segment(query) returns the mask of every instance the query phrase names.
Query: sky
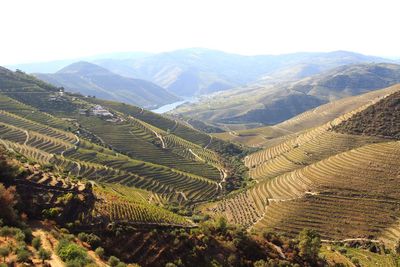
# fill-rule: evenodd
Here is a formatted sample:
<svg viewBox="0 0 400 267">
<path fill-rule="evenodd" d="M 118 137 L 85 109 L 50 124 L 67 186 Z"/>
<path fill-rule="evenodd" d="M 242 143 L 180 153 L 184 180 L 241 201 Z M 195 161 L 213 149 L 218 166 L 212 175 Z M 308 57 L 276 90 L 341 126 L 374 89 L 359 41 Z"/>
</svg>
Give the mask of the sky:
<svg viewBox="0 0 400 267">
<path fill-rule="evenodd" d="M 279 54 L 297 52 L 303 52 L 345 50 L 386 57 L 400 57 L 399 11 L 400 7 L 400 0 L 258 0 L 125 0 L 34 0 L 1 0 L 0 5 L 0 65 L 35 62 L 74 58 L 105 53 L 133 51 L 160 52 L 193 47 L 200 47 L 247 55 L 262 54 Z"/>
</svg>

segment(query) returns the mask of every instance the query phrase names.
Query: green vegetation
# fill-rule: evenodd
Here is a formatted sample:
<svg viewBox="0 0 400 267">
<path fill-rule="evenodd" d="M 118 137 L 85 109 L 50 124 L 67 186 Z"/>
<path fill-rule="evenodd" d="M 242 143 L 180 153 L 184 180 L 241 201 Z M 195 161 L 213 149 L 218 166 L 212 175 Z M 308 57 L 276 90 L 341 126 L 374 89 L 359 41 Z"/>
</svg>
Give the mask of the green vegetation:
<svg viewBox="0 0 400 267">
<path fill-rule="evenodd" d="M 44 264 L 46 260 L 52 259 L 51 258 L 51 252 L 48 251 L 43 248 L 40 248 L 38 251 L 38 255 L 41 260 L 42 260 L 42 264 Z"/>
<path fill-rule="evenodd" d="M 88 256 L 86 251 L 81 247 L 65 239 L 61 240 L 60 240 L 57 246 L 56 251 L 58 256 L 65 262 L 67 266 L 84 266 L 91 262 L 91 261 Z"/>
</svg>

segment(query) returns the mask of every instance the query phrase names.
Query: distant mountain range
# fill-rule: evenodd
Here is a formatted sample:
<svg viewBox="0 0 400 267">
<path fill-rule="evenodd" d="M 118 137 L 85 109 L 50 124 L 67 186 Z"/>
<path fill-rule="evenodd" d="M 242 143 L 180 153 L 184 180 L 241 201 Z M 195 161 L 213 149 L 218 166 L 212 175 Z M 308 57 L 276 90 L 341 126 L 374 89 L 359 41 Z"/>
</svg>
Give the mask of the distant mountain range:
<svg viewBox="0 0 400 267">
<path fill-rule="evenodd" d="M 99 65 L 119 75 L 132 78 L 148 80 L 162 87 L 179 96 L 187 96 L 202 95 L 234 88 L 255 82 L 260 80 L 266 83 L 273 83 L 285 81 L 292 81 L 322 72 L 342 65 L 364 63 L 395 62 L 391 60 L 344 51 L 338 51 L 326 53 L 298 53 L 279 55 L 269 55 L 247 56 L 232 54 L 214 50 L 198 48 L 193 48 L 155 54 L 135 53 L 114 54 L 92 57 L 85 60 Z M 58 60 L 57 62 L 30 64 L 11 66 L 30 73 L 47 72 L 55 72 L 59 70 L 63 62 Z M 65 66 L 73 62 L 64 62 Z"/>
<path fill-rule="evenodd" d="M 278 123 L 294 116 L 307 110 L 327 102 L 349 96 L 361 94 L 370 91 L 386 87 L 400 82 L 400 65 L 395 64 L 383 63 L 371 64 L 360 64 L 343 66 L 294 82 L 284 82 L 276 84 L 272 84 L 260 82 L 253 85 L 217 94 L 204 98 L 199 103 L 180 106 L 174 113 L 195 119 L 210 122 L 216 124 L 239 124 L 260 123 L 266 125 Z"/>
<path fill-rule="evenodd" d="M 54 85 L 64 87 L 67 91 L 76 92 L 86 95 L 95 96 L 102 99 L 118 101 L 139 106 L 150 109 L 178 101 L 179 98 L 157 85 L 148 81 L 125 77 L 115 74 L 104 68 L 88 62 L 81 61 L 67 66 L 53 74 L 46 74 L 36 73 L 35 76 Z"/>
</svg>

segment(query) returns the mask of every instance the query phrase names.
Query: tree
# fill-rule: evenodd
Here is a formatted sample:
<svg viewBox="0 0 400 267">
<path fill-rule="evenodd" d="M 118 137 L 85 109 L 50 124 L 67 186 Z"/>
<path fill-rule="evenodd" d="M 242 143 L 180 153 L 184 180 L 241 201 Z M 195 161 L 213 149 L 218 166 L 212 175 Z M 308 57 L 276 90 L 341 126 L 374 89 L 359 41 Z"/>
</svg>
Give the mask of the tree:
<svg viewBox="0 0 400 267">
<path fill-rule="evenodd" d="M 4 185 L 0 183 L 0 215 L 4 220 L 7 223 L 13 222 L 16 220 L 17 214 L 14 208 L 17 202 L 17 197 L 16 188 L 14 187 L 10 187 L 6 189 Z"/>
<path fill-rule="evenodd" d="M 42 264 L 44 264 L 46 260 L 52 259 L 51 258 L 51 252 L 44 249 L 45 248 L 40 248 L 38 252 L 38 255 L 41 260 L 42 260 Z"/>
<path fill-rule="evenodd" d="M 103 248 L 102 247 L 98 247 L 98 249 L 97 247 L 95 251 L 96 255 L 100 258 L 103 258 L 104 256 L 104 252 L 105 252 Z"/>
<path fill-rule="evenodd" d="M 69 263 L 74 264 L 78 263 L 82 265 L 88 264 L 90 261 L 88 257 L 87 252 L 81 247 L 65 239 L 62 239 L 57 246 L 56 250 L 59 257 L 65 262 L 71 262 Z"/>
<path fill-rule="evenodd" d="M 321 247 L 321 242 L 319 234 L 316 231 L 308 229 L 303 229 L 299 234 L 298 239 L 299 255 L 305 259 L 314 262 L 318 259 L 318 254 Z"/>
<path fill-rule="evenodd" d="M 39 250 L 40 249 L 42 245 L 41 238 L 39 237 L 35 237 L 32 241 L 32 246 L 37 250 Z"/>
<path fill-rule="evenodd" d="M 117 257 L 113 256 L 110 256 L 109 261 L 108 259 L 108 264 L 112 267 L 116 267 L 120 262 L 120 261 Z"/>
<path fill-rule="evenodd" d="M 227 221 L 225 217 L 222 216 L 217 219 L 216 226 L 217 230 L 221 232 L 221 233 L 225 233 L 227 229 Z"/>
<path fill-rule="evenodd" d="M 5 226 L 1 228 L 0 231 L 0 236 L 5 237 L 6 241 L 12 234 L 12 229 L 10 227 L 6 226 Z"/>
<path fill-rule="evenodd" d="M 19 251 L 18 249 L 17 256 L 17 261 L 22 263 L 23 262 L 27 262 L 29 260 L 30 256 L 30 252 L 25 249 L 20 249 Z"/>
<path fill-rule="evenodd" d="M 10 249 L 7 247 L 0 247 L 0 256 L 3 257 L 3 262 L 6 262 L 6 258 L 10 253 Z"/>
</svg>

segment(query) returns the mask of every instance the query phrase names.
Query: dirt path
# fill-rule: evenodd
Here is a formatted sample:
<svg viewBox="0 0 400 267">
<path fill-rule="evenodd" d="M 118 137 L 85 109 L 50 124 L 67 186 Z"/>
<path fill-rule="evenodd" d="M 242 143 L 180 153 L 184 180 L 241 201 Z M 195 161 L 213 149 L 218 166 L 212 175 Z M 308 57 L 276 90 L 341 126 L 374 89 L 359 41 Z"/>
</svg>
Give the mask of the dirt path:
<svg viewBox="0 0 400 267">
<path fill-rule="evenodd" d="M 360 238 L 346 238 L 348 239 L 336 240 L 321 240 L 321 242 L 328 243 L 338 243 L 343 242 L 359 241 L 363 241 L 375 243 L 381 243 L 381 241 L 376 239 Z"/>
<path fill-rule="evenodd" d="M 203 159 L 198 155 L 194 152 L 193 153 L 192 149 L 187 150 L 193 155 L 200 160 L 200 161 L 205 162 L 204 159 Z"/>
<path fill-rule="evenodd" d="M 24 130 L 25 134 L 26 134 L 26 138 L 23 144 L 23 145 L 27 145 L 28 142 L 30 138 L 29 133 L 27 130 Z"/>
<path fill-rule="evenodd" d="M 153 129 L 149 128 L 156 136 L 159 140 L 160 138 L 160 140 L 162 144 L 162 148 L 165 149 L 166 147 L 164 140 L 162 136 L 163 135 L 161 135 L 155 131 Z"/>
<path fill-rule="evenodd" d="M 33 230 L 33 236 L 38 237 L 40 237 L 42 241 L 42 247 L 52 253 L 51 259 L 47 261 L 52 267 L 64 267 L 65 263 L 56 255 L 55 249 L 58 242 L 55 238 L 48 233 L 39 228 L 37 228 Z"/>
</svg>

